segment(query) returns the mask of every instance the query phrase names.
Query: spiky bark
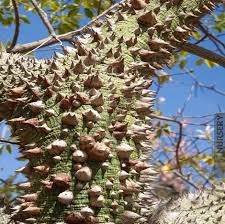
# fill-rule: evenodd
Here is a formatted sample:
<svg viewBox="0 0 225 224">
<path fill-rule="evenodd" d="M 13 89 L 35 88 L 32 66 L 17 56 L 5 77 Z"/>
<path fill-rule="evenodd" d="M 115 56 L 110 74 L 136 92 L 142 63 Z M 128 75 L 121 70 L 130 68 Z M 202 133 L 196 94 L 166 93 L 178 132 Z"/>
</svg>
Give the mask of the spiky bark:
<svg viewBox="0 0 225 224">
<path fill-rule="evenodd" d="M 59 55 L 50 60 L 39 60 L 24 58 L 19 55 L 1 54 L 1 84 L 0 113 L 2 118 L 6 119 L 11 127 L 12 133 L 20 142 L 21 159 L 28 159 L 30 163 L 17 171 L 24 173 L 30 181 L 19 186 L 26 193 L 18 199 L 21 203 L 14 212 L 12 218 L 25 223 L 55 223 L 64 221 L 69 224 L 96 223 L 146 223 L 152 209 L 151 204 L 146 205 L 146 200 L 154 204 L 154 198 L 151 194 L 155 173 L 147 162 L 151 147 L 148 137 L 152 130 L 150 115 L 154 93 L 149 90 L 155 71 L 171 64 L 172 56 L 177 42 L 184 42 L 200 17 L 214 8 L 214 4 L 208 0 L 182 0 L 164 1 L 154 0 L 150 1 L 133 0 L 120 4 L 117 10 L 108 14 L 104 19 L 91 28 L 89 34 L 83 37 L 78 37 L 74 51 L 65 47 L 65 56 Z"/>
<path fill-rule="evenodd" d="M 0 207 L 0 223 L 5 224 L 5 223 L 9 223 L 10 221 L 10 215 L 6 214 L 5 209 L 6 208 Z"/>
<path fill-rule="evenodd" d="M 158 214 L 156 218 L 155 223 L 160 224 L 183 224 L 190 223 L 203 224 L 212 223 L 221 224 L 225 222 L 225 217 L 224 213 L 225 207 L 225 197 L 224 184 L 216 187 L 216 189 L 210 190 L 199 191 L 195 193 L 191 193 L 183 195 L 182 197 L 177 200 L 173 200 L 168 203 L 165 203 L 161 208 L 159 207 Z"/>
</svg>

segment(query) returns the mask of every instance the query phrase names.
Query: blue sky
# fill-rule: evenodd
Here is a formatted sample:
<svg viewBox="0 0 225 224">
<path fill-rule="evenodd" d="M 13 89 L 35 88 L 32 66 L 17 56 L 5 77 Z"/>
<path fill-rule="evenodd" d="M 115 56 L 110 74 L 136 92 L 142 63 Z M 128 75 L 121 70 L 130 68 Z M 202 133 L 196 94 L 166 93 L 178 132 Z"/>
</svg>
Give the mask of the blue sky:
<svg viewBox="0 0 225 224">
<path fill-rule="evenodd" d="M 191 77 L 187 75 L 174 76 L 172 81 L 165 85 L 159 93 L 158 97 L 164 97 L 166 102 L 160 103 L 160 108 L 165 116 L 171 116 L 177 114 L 178 108 L 182 107 L 185 100 L 190 93 L 192 81 Z M 198 90 L 197 95 L 192 98 L 184 112 L 185 115 L 201 115 L 211 113 L 217 113 L 220 107 L 222 111 L 225 111 L 225 97 L 206 90 Z M 225 91 L 225 73 L 223 68 L 217 66 L 210 70 L 206 65 L 199 66 L 195 66 L 196 56 L 189 55 L 188 60 L 187 69 L 194 69 L 194 74 L 198 79 L 198 80 L 206 84 L 216 84 L 218 89 Z M 28 12 L 28 16 L 31 21 L 32 25 L 23 24 L 20 32 L 19 43 L 26 43 L 43 38 L 47 36 L 47 32 L 45 28 L 38 17 L 30 12 Z M 15 146 L 13 146 L 13 151 L 12 155 L 8 154 L 5 149 L 0 157 L 0 177 L 4 179 L 9 175 L 13 174 L 14 170 L 22 166 L 22 162 L 18 162 L 15 158 L 19 156 Z M 0 40 L 4 43 L 12 38 L 14 30 L 14 26 L 7 28 L 0 26 Z M 7 139 L 10 135 L 9 129 L 4 124 L 0 124 L 0 136 Z M 50 56 L 52 52 L 48 46 L 47 51 L 46 48 L 36 52 L 37 57 L 41 58 Z M 174 74 L 182 72 L 177 65 L 172 69 L 168 69 L 165 71 L 169 74 Z M 206 48 L 213 49 L 212 45 L 208 43 L 203 44 Z M 191 129 L 193 133 L 196 131 L 196 127 Z M 86 21 L 84 19 L 82 23 L 83 25 Z M 54 48 L 58 48 L 58 46 L 53 46 Z"/>
</svg>

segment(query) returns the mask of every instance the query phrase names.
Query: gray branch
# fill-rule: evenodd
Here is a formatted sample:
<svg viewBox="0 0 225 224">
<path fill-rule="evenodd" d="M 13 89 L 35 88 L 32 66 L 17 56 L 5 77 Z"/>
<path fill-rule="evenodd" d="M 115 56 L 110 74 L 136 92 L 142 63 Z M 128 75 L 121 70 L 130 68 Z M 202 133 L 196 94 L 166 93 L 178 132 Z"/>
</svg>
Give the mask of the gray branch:
<svg viewBox="0 0 225 224">
<path fill-rule="evenodd" d="M 186 43 L 176 43 L 176 46 L 181 49 L 190 53 L 198 56 L 216 63 L 225 68 L 225 57 L 222 56 L 218 54 L 200 46 L 194 45 L 196 44 Z"/>
<path fill-rule="evenodd" d="M 12 0 L 12 4 L 14 9 L 15 19 L 15 30 L 13 38 L 11 45 L 8 49 L 8 51 L 11 51 L 16 45 L 18 39 L 20 28 L 20 22 L 19 13 L 18 6 L 16 2 L 16 0 Z"/>
<path fill-rule="evenodd" d="M 48 30 L 49 34 L 53 36 L 55 36 L 55 32 L 50 22 L 49 21 L 48 16 L 44 10 L 40 7 L 36 1 L 37 0 L 30 0 L 32 4 L 36 10 L 42 21 Z"/>
</svg>

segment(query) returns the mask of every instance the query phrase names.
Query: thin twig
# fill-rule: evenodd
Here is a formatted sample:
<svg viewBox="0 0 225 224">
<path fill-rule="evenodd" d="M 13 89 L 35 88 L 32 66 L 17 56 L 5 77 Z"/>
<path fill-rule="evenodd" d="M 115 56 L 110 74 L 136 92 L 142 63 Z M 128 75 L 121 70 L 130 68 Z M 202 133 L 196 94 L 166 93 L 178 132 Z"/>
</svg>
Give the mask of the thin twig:
<svg viewBox="0 0 225 224">
<path fill-rule="evenodd" d="M 209 85 L 203 84 L 203 83 L 198 81 L 196 77 L 194 75 L 190 74 L 190 75 L 194 81 L 196 85 L 202 88 L 204 88 L 214 92 L 220 95 L 225 96 L 225 91 L 222 91 L 216 88 L 215 85 Z"/>
<path fill-rule="evenodd" d="M 179 155 L 180 147 L 182 140 L 183 130 L 183 126 L 181 122 L 172 118 L 161 116 L 151 114 L 150 117 L 153 118 L 161 120 L 169 121 L 170 122 L 174 122 L 178 124 L 179 126 L 179 134 L 176 146 L 176 160 L 177 166 L 181 175 L 182 175 L 182 167 L 180 166 Z"/>
<path fill-rule="evenodd" d="M 15 19 L 15 30 L 13 38 L 11 45 L 7 50 L 10 51 L 16 46 L 18 40 L 20 28 L 20 22 L 19 13 L 18 6 L 16 2 L 16 0 L 12 0 L 12 4 L 14 9 Z"/>
<path fill-rule="evenodd" d="M 17 145 L 20 145 L 19 142 L 14 142 L 6 140 L 0 139 L 0 142 L 5 143 Z"/>
<path fill-rule="evenodd" d="M 196 45 L 204 41 L 207 37 L 207 35 L 204 35 L 203 37 L 194 43 Z"/>
<path fill-rule="evenodd" d="M 180 116 L 178 117 L 182 117 L 185 110 L 187 106 L 187 105 L 191 100 L 193 96 L 194 87 L 196 86 L 192 85 L 190 91 L 190 93 L 187 98 L 186 98 L 182 108 L 178 111 L 177 117 Z"/>
<path fill-rule="evenodd" d="M 213 39 L 221 45 L 222 45 L 225 50 L 225 44 L 217 38 L 212 34 L 211 34 L 200 22 L 199 27 L 203 33 L 209 37 L 209 38 Z"/>
<path fill-rule="evenodd" d="M 0 178 L 0 181 L 5 184 L 7 184 L 7 181 L 3 180 L 5 179 Z"/>
<path fill-rule="evenodd" d="M 213 121 L 214 121 L 214 118 L 203 122 L 197 123 L 183 121 L 183 124 L 189 125 L 200 126 L 206 126 Z"/>
<path fill-rule="evenodd" d="M 176 175 L 189 184 L 197 190 L 201 189 L 192 182 L 186 178 L 182 175 L 178 173 L 175 171 L 174 172 L 175 176 Z"/>
<path fill-rule="evenodd" d="M 215 186 L 214 183 L 211 183 L 210 181 L 210 177 L 208 177 L 208 178 L 203 175 L 200 170 L 199 170 L 194 166 L 191 167 L 203 178 L 206 182 L 204 185 L 207 183 L 211 184 L 213 186 Z"/>
<path fill-rule="evenodd" d="M 199 115 L 187 116 L 183 116 L 183 118 L 198 118 L 199 119 L 200 118 L 204 118 L 213 116 L 217 113 L 209 113 L 211 114 Z"/>
</svg>

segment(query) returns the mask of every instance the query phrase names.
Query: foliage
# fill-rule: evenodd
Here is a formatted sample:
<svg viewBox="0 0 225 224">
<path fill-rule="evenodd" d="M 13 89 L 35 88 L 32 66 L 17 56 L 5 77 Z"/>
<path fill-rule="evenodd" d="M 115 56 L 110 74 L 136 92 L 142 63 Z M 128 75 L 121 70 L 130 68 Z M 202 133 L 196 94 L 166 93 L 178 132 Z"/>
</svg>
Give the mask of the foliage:
<svg viewBox="0 0 225 224">
<path fill-rule="evenodd" d="M 2 202 L 2 203 L 7 204 L 13 199 L 14 196 L 15 198 L 15 193 L 17 193 L 19 192 L 16 185 L 15 186 L 15 182 L 17 175 L 18 174 L 12 174 L 14 175 L 10 175 L 6 180 L 4 180 L 0 178 L 0 199 L 1 200 L 2 197 L 2 199 L 4 198 L 4 200 L 2 200 Z M 0 200 L 0 206 L 1 204 L 1 202 Z"/>
<path fill-rule="evenodd" d="M 41 0 L 41 6 L 47 13 L 50 19 L 51 24 L 52 24 L 56 31 L 60 34 L 70 31 L 74 30 L 84 23 L 88 20 L 98 15 L 115 3 L 117 1 L 111 0 L 91 0 L 93 1 L 85 0 L 56 0 L 58 1 L 52 0 Z M 10 0 L 2 0 L 0 3 L 0 23 L 4 26 L 11 26 L 14 22 L 14 14 L 12 6 Z M 29 0 L 18 0 L 19 8 L 21 13 L 20 18 L 22 22 L 29 24 L 31 22 L 27 16 L 27 11 L 31 11 L 36 14 L 36 12 Z"/>
</svg>

